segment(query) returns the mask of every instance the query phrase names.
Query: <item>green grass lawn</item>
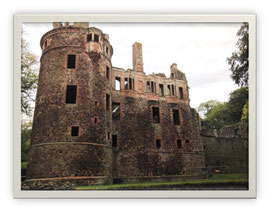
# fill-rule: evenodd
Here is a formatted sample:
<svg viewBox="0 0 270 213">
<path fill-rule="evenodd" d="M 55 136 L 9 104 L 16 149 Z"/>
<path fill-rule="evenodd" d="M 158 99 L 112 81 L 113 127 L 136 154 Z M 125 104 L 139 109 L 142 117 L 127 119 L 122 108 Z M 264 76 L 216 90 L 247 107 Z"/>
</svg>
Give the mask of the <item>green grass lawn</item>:
<svg viewBox="0 0 270 213">
<path fill-rule="evenodd" d="M 121 190 L 121 189 L 125 190 L 130 189 L 128 190 L 137 189 L 156 189 L 160 187 L 161 188 L 171 188 L 185 186 L 195 187 L 198 186 L 198 187 L 208 185 L 213 186 L 221 184 L 228 184 L 226 185 L 233 184 L 243 184 L 248 183 L 248 178 L 246 174 L 216 174 L 211 177 L 212 178 L 207 179 L 195 180 L 180 181 L 168 182 L 147 182 L 141 183 L 119 184 L 107 185 L 85 186 L 77 186 L 73 188 L 76 190 L 117 190 L 117 189 Z"/>
</svg>

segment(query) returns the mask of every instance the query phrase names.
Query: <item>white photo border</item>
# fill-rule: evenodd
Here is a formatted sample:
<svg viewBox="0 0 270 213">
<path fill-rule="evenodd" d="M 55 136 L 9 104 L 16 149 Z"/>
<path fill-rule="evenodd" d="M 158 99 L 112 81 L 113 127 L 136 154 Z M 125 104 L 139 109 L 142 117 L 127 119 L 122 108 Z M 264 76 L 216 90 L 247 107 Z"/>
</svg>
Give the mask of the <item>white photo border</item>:
<svg viewBox="0 0 270 213">
<path fill-rule="evenodd" d="M 13 134 L 13 194 L 14 198 L 256 198 L 257 192 L 257 178 L 256 137 L 256 116 L 256 41 L 256 14 L 14 14 L 14 45 L 13 43 L 14 59 L 14 91 Z M 60 22 L 58 21 L 76 22 L 121 23 L 241 23 L 245 22 L 249 23 L 249 162 L 249 189 L 245 191 L 192 191 L 168 191 L 170 190 L 163 191 L 159 190 L 151 191 L 60 191 L 33 191 L 21 190 L 21 110 L 20 104 L 21 98 L 20 78 L 21 56 L 21 24 L 27 22 Z"/>
</svg>

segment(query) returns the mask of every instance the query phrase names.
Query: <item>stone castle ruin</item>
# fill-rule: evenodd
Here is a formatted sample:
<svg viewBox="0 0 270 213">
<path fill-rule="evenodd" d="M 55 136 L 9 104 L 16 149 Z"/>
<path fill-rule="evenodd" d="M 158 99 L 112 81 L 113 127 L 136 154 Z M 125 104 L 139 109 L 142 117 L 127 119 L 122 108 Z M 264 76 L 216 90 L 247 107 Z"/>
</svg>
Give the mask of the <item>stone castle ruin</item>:
<svg viewBox="0 0 270 213">
<path fill-rule="evenodd" d="M 88 23 L 75 22 L 73 24 L 57 22 L 52 24 L 54 28 L 43 36 L 40 43 L 42 51 L 38 86 L 27 172 L 26 182 L 32 189 L 43 188 L 64 188 L 70 185 L 108 184 L 147 181 L 194 179 L 206 177 L 205 166 L 205 157 L 203 149 L 203 142 L 200 132 L 199 114 L 189 106 L 190 101 L 187 80 L 184 73 L 179 70 L 176 64 L 171 64 L 171 74 L 169 78 L 162 74 L 154 74 L 148 75 L 144 74 L 142 44 L 135 42 L 133 46 L 133 68 L 126 70 L 112 66 L 111 59 L 114 50 L 109 41 L 109 35 L 94 27 L 88 27 Z"/>
</svg>

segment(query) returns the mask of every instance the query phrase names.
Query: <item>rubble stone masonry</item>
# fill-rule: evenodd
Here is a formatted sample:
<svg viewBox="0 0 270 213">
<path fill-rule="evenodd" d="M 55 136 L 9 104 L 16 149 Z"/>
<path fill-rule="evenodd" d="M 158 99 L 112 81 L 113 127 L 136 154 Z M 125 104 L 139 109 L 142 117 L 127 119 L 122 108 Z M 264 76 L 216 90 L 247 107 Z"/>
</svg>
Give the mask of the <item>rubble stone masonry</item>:
<svg viewBox="0 0 270 213">
<path fill-rule="evenodd" d="M 167 78 L 163 73 L 146 75 L 143 67 L 142 44 L 135 42 L 133 46 L 133 68 L 126 70 L 112 66 L 111 61 L 113 49 L 109 42 L 109 36 L 96 28 L 77 22 L 73 25 L 58 22 L 53 24 L 54 28 L 42 37 L 41 42 L 42 54 L 31 142 L 27 172 L 27 178 L 24 184 L 28 185 L 28 189 L 58 189 L 69 188 L 70 184 L 106 184 L 141 181 L 191 179 L 205 177 L 205 164 L 202 140 L 200 134 L 199 117 L 196 111 L 189 106 L 190 101 L 187 81 L 184 73 L 178 70 L 176 63 L 171 65 L 171 77 Z"/>
</svg>

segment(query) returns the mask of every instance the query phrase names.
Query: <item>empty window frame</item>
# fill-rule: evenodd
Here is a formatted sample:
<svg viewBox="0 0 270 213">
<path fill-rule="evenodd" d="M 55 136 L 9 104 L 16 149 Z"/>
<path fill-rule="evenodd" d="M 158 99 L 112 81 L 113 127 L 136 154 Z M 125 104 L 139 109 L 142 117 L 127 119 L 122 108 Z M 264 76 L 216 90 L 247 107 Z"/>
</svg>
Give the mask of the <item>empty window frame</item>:
<svg viewBox="0 0 270 213">
<path fill-rule="evenodd" d="M 93 40 L 92 35 L 93 34 L 88 34 L 87 37 L 87 42 L 92 41 Z"/>
<path fill-rule="evenodd" d="M 105 47 L 106 50 L 106 53 L 109 54 L 109 49 L 106 45 L 106 49 Z"/>
<path fill-rule="evenodd" d="M 110 109 L 110 95 L 106 94 L 106 110 L 109 111 Z"/>
<path fill-rule="evenodd" d="M 79 134 L 79 127 L 77 126 L 72 126 L 71 131 L 71 135 L 72 137 L 80 135 Z"/>
<path fill-rule="evenodd" d="M 173 97 L 175 94 L 174 85 L 171 85 L 171 86 L 172 91 L 171 89 L 172 92 Z"/>
<path fill-rule="evenodd" d="M 99 35 L 95 34 L 94 35 L 94 40 L 95 42 L 99 42 Z"/>
<path fill-rule="evenodd" d="M 167 85 L 168 90 L 167 95 L 169 95 L 170 97 L 171 93 L 171 89 L 170 85 Z"/>
<path fill-rule="evenodd" d="M 70 69 L 75 69 L 76 65 L 76 55 L 68 55 L 67 62 L 67 68 Z"/>
<path fill-rule="evenodd" d="M 117 135 L 112 135 L 112 147 L 116 148 L 118 144 L 117 143 Z"/>
<path fill-rule="evenodd" d="M 150 92 L 150 81 L 147 81 L 147 91 Z"/>
<path fill-rule="evenodd" d="M 177 139 L 177 148 L 180 149 L 182 148 L 182 140 L 181 139 Z"/>
<path fill-rule="evenodd" d="M 129 89 L 132 90 L 133 88 L 132 82 L 132 78 L 129 78 Z"/>
<path fill-rule="evenodd" d="M 164 96 L 164 89 L 163 84 L 159 84 L 160 95 L 163 96 Z"/>
<path fill-rule="evenodd" d="M 179 87 L 179 95 L 180 99 L 184 99 L 183 88 L 181 87 Z"/>
<path fill-rule="evenodd" d="M 128 78 L 123 79 L 125 80 L 125 84 L 124 85 L 126 90 L 128 90 Z"/>
<path fill-rule="evenodd" d="M 152 107 L 153 122 L 154 123 L 160 123 L 160 120 L 159 107 Z"/>
<path fill-rule="evenodd" d="M 189 143 L 191 141 L 187 139 L 186 138 L 185 143 Z"/>
<path fill-rule="evenodd" d="M 119 77 L 115 77 L 115 90 L 120 91 L 121 89 L 121 78 Z"/>
<path fill-rule="evenodd" d="M 111 138 L 110 137 L 110 132 L 108 130 L 107 135 L 108 142 Z"/>
<path fill-rule="evenodd" d="M 76 104 L 77 88 L 77 86 L 75 85 L 67 85 L 66 94 L 66 103 L 69 104 Z"/>
<path fill-rule="evenodd" d="M 120 120 L 120 103 L 112 102 L 112 119 L 115 120 Z"/>
<path fill-rule="evenodd" d="M 180 125 L 180 117 L 179 110 L 177 109 L 173 109 L 173 123 L 176 125 Z"/>
<path fill-rule="evenodd" d="M 110 69 L 107 65 L 106 67 L 106 79 L 109 79 L 110 77 Z"/>
<path fill-rule="evenodd" d="M 155 82 L 151 81 L 151 92 L 154 93 L 154 83 Z"/>
<path fill-rule="evenodd" d="M 156 139 L 155 143 L 156 145 L 157 150 L 158 149 L 161 148 L 161 140 L 160 139 Z"/>
</svg>

